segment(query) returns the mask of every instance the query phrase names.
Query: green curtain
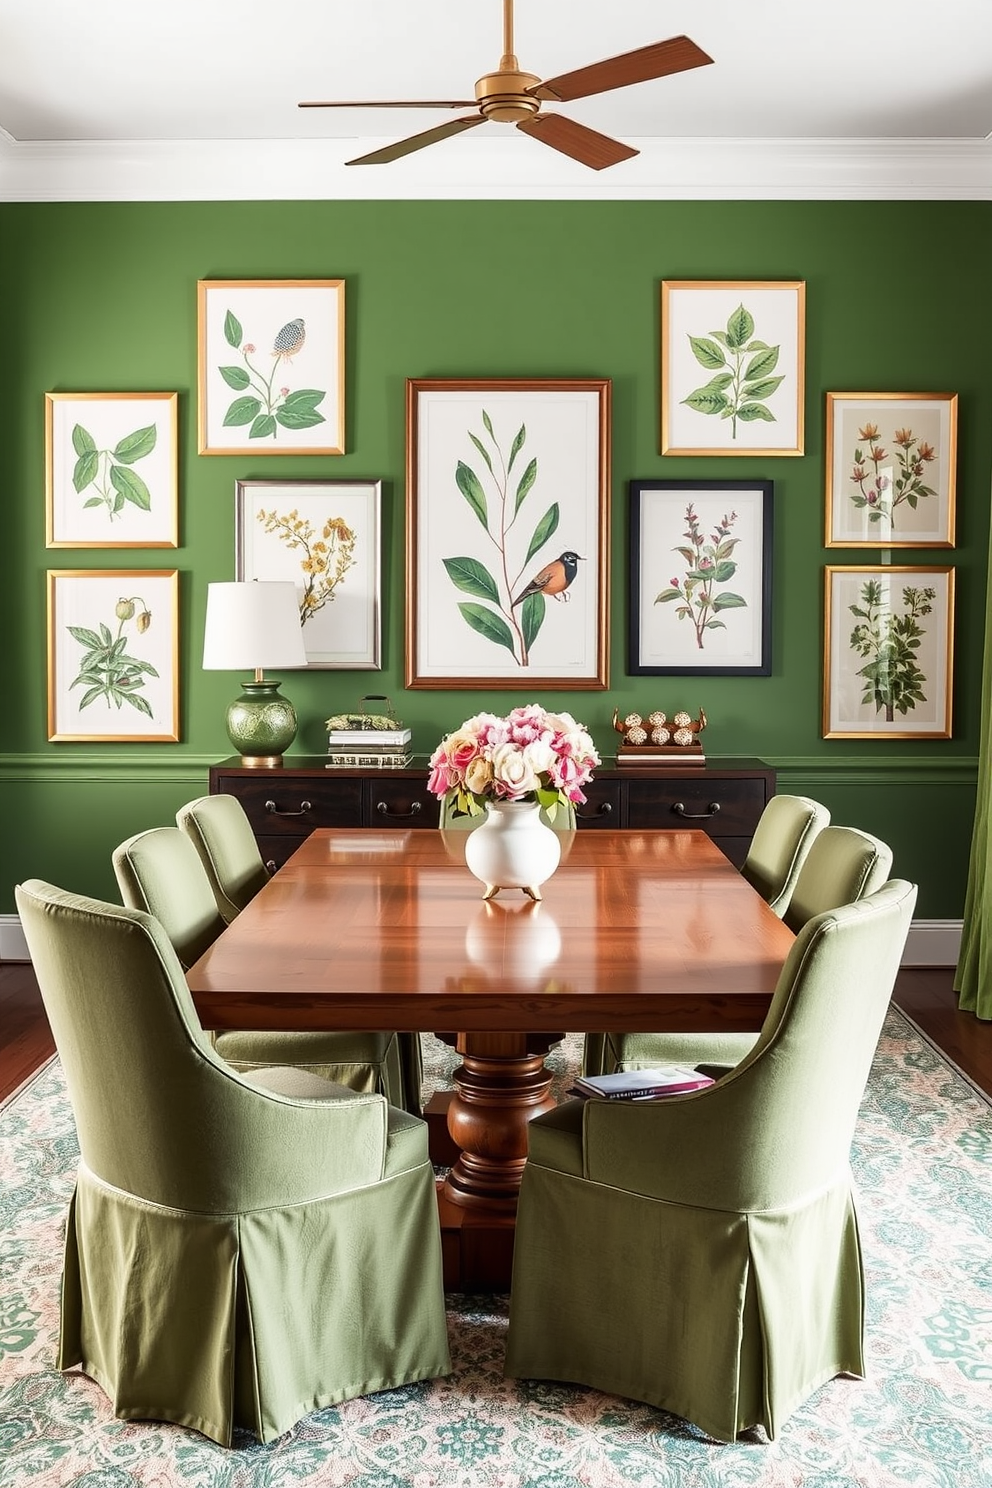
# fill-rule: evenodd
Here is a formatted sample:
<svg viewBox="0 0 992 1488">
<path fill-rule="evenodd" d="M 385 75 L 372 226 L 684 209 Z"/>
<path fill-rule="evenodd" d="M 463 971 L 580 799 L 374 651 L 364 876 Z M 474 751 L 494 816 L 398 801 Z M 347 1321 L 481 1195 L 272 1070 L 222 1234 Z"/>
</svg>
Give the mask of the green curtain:
<svg viewBox="0 0 992 1488">
<path fill-rule="evenodd" d="M 962 1010 L 974 1012 L 979 1018 L 992 1020 L 992 899 L 992 791 L 989 784 L 992 767 L 992 606 L 992 547 L 991 543 L 987 593 L 978 780 L 975 816 L 963 921 L 962 939 L 954 983 Z"/>
</svg>

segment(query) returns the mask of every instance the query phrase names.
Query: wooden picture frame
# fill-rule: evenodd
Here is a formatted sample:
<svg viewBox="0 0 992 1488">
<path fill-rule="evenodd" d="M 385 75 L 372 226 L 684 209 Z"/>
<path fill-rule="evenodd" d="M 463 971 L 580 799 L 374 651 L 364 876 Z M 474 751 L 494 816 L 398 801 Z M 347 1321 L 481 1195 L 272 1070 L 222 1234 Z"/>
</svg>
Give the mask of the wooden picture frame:
<svg viewBox="0 0 992 1488">
<path fill-rule="evenodd" d="M 178 574 L 177 570 L 48 570 L 47 581 L 48 699 L 48 739 L 54 742 L 179 742 Z"/>
<path fill-rule="evenodd" d="M 198 453 L 206 455 L 257 454 L 310 455 L 343 454 L 345 447 L 345 326 L 344 279 L 281 280 L 200 280 L 198 286 Z"/>
<path fill-rule="evenodd" d="M 769 480 L 636 480 L 629 482 L 628 671 L 633 675 L 717 675 L 768 676 L 772 669 L 772 623 L 773 483 Z"/>
<path fill-rule="evenodd" d="M 104 549 L 173 548 L 178 547 L 177 392 L 46 392 L 45 403 L 46 548 Z"/>
<path fill-rule="evenodd" d="M 866 566 L 826 566 L 824 589 L 824 673 L 823 736 L 827 738 L 866 739 L 890 737 L 910 739 L 950 739 L 952 714 L 955 573 L 952 567 Z"/>
<path fill-rule="evenodd" d="M 826 393 L 826 449 L 825 546 L 855 548 L 951 548 L 955 546 L 958 394 L 948 393 Z"/>
<path fill-rule="evenodd" d="M 805 282 L 800 280 L 684 281 L 662 281 L 661 306 L 661 454 L 666 455 L 747 456 L 800 456 L 804 453 L 805 343 Z"/>
<path fill-rule="evenodd" d="M 407 565 L 406 686 L 412 688 L 605 689 L 608 681 L 611 382 L 607 379 L 412 380 L 407 381 Z"/>
<path fill-rule="evenodd" d="M 381 481 L 283 481 L 236 481 L 236 579 L 241 580 L 292 580 L 297 586 L 308 669 L 381 669 Z"/>
</svg>

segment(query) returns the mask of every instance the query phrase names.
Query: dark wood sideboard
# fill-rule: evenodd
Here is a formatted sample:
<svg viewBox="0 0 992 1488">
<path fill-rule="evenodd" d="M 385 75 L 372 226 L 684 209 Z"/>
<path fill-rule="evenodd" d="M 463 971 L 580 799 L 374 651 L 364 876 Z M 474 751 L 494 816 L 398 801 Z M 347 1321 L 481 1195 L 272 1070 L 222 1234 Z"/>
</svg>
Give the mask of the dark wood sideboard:
<svg viewBox="0 0 992 1488">
<path fill-rule="evenodd" d="M 272 769 L 244 767 L 236 756 L 210 767 L 209 793 L 227 793 L 238 797 L 253 827 L 263 857 L 270 869 L 280 866 L 316 827 L 438 827 L 439 801 L 427 791 L 427 765 L 397 770 L 328 768 L 322 756 L 288 756 L 283 766 Z M 704 829 L 737 867 L 742 864 L 761 813 L 776 789 L 776 771 L 757 758 L 723 758 L 704 765 L 618 768 L 604 763 L 586 789 L 588 800 L 577 812 L 580 829 L 677 829 L 688 826 Z"/>
</svg>

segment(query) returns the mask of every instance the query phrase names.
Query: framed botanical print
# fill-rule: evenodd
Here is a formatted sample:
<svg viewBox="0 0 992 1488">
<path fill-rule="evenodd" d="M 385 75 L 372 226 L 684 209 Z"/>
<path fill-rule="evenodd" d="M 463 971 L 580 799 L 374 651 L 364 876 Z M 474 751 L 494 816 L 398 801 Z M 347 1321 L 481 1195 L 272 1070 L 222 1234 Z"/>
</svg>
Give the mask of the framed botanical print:
<svg viewBox="0 0 992 1488">
<path fill-rule="evenodd" d="M 48 574 L 48 736 L 51 741 L 132 742 L 177 742 L 179 738 L 178 683 L 178 571 L 120 570 L 50 570 Z"/>
<path fill-rule="evenodd" d="M 661 453 L 665 455 L 796 456 L 804 454 L 805 285 L 803 281 L 662 281 L 661 344 Z"/>
<path fill-rule="evenodd" d="M 832 547 L 911 548 L 949 548 L 955 545 L 957 395 L 944 393 L 828 393 L 826 397 L 826 442 L 827 454 L 825 546 Z"/>
<path fill-rule="evenodd" d="M 637 480 L 630 482 L 628 669 L 634 675 L 722 675 L 763 676 L 771 674 L 771 629 L 773 488 L 772 481 Z"/>
<path fill-rule="evenodd" d="M 328 455 L 344 453 L 344 280 L 205 280 L 198 283 L 198 448 L 200 454 L 285 454 Z"/>
<path fill-rule="evenodd" d="M 407 384 L 407 592 L 406 685 L 412 688 L 605 688 L 608 684 L 610 383 L 607 379 L 543 380 L 410 380 Z"/>
<path fill-rule="evenodd" d="M 825 628 L 823 736 L 827 738 L 951 738 L 952 710 L 954 569 L 947 567 L 883 566 L 828 566 L 825 571 Z"/>
<path fill-rule="evenodd" d="M 175 548 L 178 544 L 177 463 L 177 392 L 73 393 L 45 393 L 46 473 L 46 546 L 50 548 Z"/>
<path fill-rule="evenodd" d="M 238 580 L 291 580 L 296 584 L 308 668 L 376 669 L 380 668 L 381 540 L 380 530 L 381 486 L 380 481 L 263 481 L 236 482 L 236 576 Z"/>
</svg>

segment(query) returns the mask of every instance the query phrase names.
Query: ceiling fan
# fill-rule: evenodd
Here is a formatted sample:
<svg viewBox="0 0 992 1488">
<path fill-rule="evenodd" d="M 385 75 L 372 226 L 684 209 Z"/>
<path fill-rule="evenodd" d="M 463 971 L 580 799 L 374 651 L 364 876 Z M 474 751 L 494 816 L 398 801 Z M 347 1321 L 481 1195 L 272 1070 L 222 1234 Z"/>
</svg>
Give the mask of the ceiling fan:
<svg viewBox="0 0 992 1488">
<path fill-rule="evenodd" d="M 307 101 L 299 103 L 300 108 L 477 108 L 477 112 L 442 124 L 345 163 L 352 166 L 388 163 L 490 120 L 515 124 L 518 129 L 592 169 L 600 170 L 638 154 L 637 150 L 557 113 L 541 114 L 542 101 L 567 102 L 712 63 L 713 59 L 686 36 L 675 37 L 545 80 L 521 70 L 513 49 L 513 0 L 503 0 L 504 51 L 497 70 L 476 80 L 474 100 Z"/>
</svg>

